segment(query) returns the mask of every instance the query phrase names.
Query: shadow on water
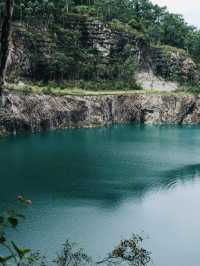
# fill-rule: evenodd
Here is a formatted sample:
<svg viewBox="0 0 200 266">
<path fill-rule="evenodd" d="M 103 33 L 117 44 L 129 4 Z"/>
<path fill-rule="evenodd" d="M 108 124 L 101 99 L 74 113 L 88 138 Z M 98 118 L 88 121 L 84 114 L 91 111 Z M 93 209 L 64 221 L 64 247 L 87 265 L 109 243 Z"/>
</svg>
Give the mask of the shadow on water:
<svg viewBox="0 0 200 266">
<path fill-rule="evenodd" d="M 1 178 L 0 197 L 1 202 L 9 202 L 14 198 L 16 194 L 23 194 L 35 199 L 47 198 L 51 200 L 59 199 L 71 202 L 74 200 L 85 201 L 90 201 L 90 204 L 98 204 L 108 208 L 116 206 L 128 198 L 139 199 L 143 198 L 145 194 L 153 190 L 168 189 L 179 182 L 191 180 L 195 177 L 200 176 L 200 164 L 197 164 L 192 158 L 192 154 L 199 153 L 198 149 L 193 149 L 199 141 L 199 128 L 193 130 L 193 138 L 188 138 L 189 133 L 191 136 L 191 128 L 169 127 L 146 127 L 126 125 L 100 129 L 88 129 L 70 130 L 37 135 L 12 138 L 1 140 L 0 145 Z M 186 164 L 193 161 L 196 163 L 187 166 Z"/>
<path fill-rule="evenodd" d="M 200 164 L 193 164 L 191 165 L 185 166 L 166 171 L 156 173 L 156 176 L 139 177 L 131 175 L 125 179 L 118 177 L 106 179 L 108 177 L 99 177 L 99 179 L 93 179 L 90 175 L 86 178 L 77 177 L 73 179 L 73 176 L 68 175 L 67 183 L 65 177 L 61 176 L 55 180 L 50 177 L 49 179 L 43 178 L 39 179 L 35 178 L 29 182 L 30 192 L 27 187 L 23 187 L 24 180 L 17 179 L 12 181 L 12 188 L 11 186 L 11 181 L 8 179 L 4 181 L 4 187 L 11 187 L 8 194 L 6 191 L 1 193 L 7 200 L 12 199 L 15 194 L 16 196 L 16 190 L 31 197 L 38 195 L 39 200 L 42 194 L 48 197 L 50 194 L 52 200 L 59 198 L 61 200 L 72 203 L 75 200 L 83 203 L 88 201 L 90 204 L 101 205 L 105 208 L 115 207 L 120 204 L 125 200 L 129 199 L 138 200 L 144 198 L 146 194 L 155 191 L 172 189 L 178 185 L 183 184 L 186 182 L 191 182 L 195 179 L 199 179 L 200 175 Z M 83 168 L 80 172 L 84 173 Z M 25 186 L 28 184 L 25 181 Z"/>
</svg>

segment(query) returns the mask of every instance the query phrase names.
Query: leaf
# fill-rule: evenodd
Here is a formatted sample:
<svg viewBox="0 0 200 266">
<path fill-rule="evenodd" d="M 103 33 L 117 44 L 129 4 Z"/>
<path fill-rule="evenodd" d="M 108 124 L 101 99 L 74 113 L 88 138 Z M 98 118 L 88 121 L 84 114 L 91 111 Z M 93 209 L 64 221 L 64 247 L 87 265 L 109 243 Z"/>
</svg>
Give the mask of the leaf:
<svg viewBox="0 0 200 266">
<path fill-rule="evenodd" d="M 13 241 L 11 242 L 15 250 L 21 259 L 22 257 L 23 259 L 24 255 L 25 255 L 31 251 L 30 249 L 23 248 L 19 248 Z"/>
<path fill-rule="evenodd" d="M 27 255 L 26 254 L 31 252 L 31 250 L 29 249 L 23 248 L 25 249 L 20 249 L 20 251 L 23 255 Z"/>
<path fill-rule="evenodd" d="M 10 216 L 9 218 L 8 216 L 8 221 L 13 228 L 16 228 L 18 224 L 18 219 L 15 217 Z"/>
<path fill-rule="evenodd" d="M 12 241 L 12 243 L 11 241 L 12 245 L 19 256 L 21 257 L 20 249 L 18 248 L 16 244 Z"/>
<path fill-rule="evenodd" d="M 12 258 L 14 257 L 11 255 L 9 256 L 0 256 L 0 263 L 4 263 L 11 259 Z"/>
<path fill-rule="evenodd" d="M 0 234 L 0 244 L 4 243 L 6 240 L 7 239 L 3 236 L 5 235 Z"/>
</svg>

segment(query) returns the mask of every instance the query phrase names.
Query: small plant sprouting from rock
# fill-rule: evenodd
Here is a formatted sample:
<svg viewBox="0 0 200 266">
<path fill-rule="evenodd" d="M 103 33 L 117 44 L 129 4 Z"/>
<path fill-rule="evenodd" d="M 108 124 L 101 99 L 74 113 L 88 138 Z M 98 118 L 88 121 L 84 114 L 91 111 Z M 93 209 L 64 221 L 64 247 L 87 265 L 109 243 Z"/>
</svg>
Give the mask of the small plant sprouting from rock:
<svg viewBox="0 0 200 266">
<path fill-rule="evenodd" d="M 96 262 L 90 257 L 85 252 L 83 249 L 79 248 L 76 244 L 71 242 L 68 240 L 64 243 L 63 247 L 60 253 L 58 253 L 54 260 L 49 260 L 43 256 L 41 256 L 39 251 L 35 252 L 28 248 L 21 247 L 8 237 L 7 232 L 8 229 L 16 230 L 18 226 L 21 219 L 25 219 L 25 216 L 15 210 L 9 210 L 0 215 L 0 248 L 5 251 L 4 255 L 0 255 L 0 265 L 5 266 L 11 265 L 16 266 L 47 266 L 51 265 L 60 266 L 77 266 L 108 265 L 106 266 L 117 265 L 144 266 L 148 264 L 151 260 L 151 253 L 141 247 L 143 240 L 140 236 L 134 235 L 129 239 L 122 240 L 119 244 L 107 257 L 100 261 Z M 32 205 L 32 201 L 27 199 L 20 195 L 17 196 L 17 200 L 20 205 L 20 208 L 25 208 Z"/>
</svg>

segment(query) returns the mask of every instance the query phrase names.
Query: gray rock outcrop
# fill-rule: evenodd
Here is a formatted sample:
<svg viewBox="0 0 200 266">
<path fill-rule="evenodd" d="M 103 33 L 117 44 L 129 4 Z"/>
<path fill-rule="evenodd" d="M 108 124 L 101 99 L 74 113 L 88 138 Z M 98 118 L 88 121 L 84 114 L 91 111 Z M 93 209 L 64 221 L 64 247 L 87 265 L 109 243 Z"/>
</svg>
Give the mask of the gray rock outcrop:
<svg viewBox="0 0 200 266">
<path fill-rule="evenodd" d="M 150 124 L 200 124 L 200 96 L 186 95 L 188 96 L 174 95 L 165 96 L 161 95 L 146 95 L 142 94 L 103 96 L 86 96 L 82 97 L 74 96 L 68 96 L 58 97 L 46 95 L 27 95 L 6 91 L 0 98 L 0 134 L 13 134 L 25 131 L 30 132 L 37 132 L 50 129 L 76 127 L 91 127 L 109 125 L 113 123 L 127 123 L 132 122 Z"/>
</svg>

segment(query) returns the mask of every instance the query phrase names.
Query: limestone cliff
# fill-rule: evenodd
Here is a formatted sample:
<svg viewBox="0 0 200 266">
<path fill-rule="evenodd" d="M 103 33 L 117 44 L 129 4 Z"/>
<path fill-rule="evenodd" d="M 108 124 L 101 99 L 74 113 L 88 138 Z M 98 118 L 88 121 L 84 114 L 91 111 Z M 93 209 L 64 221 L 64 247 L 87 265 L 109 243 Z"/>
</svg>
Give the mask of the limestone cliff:
<svg viewBox="0 0 200 266">
<path fill-rule="evenodd" d="M 41 80 L 80 79 L 88 78 L 107 79 L 111 78 L 112 74 L 112 66 L 114 70 L 114 75 L 116 75 L 116 67 L 124 62 L 128 57 L 135 61 L 141 71 L 153 73 L 150 83 L 155 83 L 155 75 L 171 81 L 192 82 L 199 83 L 200 77 L 200 72 L 198 67 L 195 63 L 189 56 L 186 51 L 169 46 L 153 46 L 145 39 L 143 34 L 129 27 L 116 25 L 112 23 L 109 25 L 101 22 L 94 18 L 72 14 L 67 16 L 61 28 L 54 24 L 54 28 L 28 27 L 24 25 L 18 24 L 13 25 L 12 51 L 9 66 L 9 78 L 15 81 L 22 79 L 35 80 Z M 176 85 L 169 83 L 167 86 L 172 90 Z M 121 59 L 115 67 L 113 66 L 114 62 L 118 60 L 121 55 Z M 142 79 L 137 82 L 143 84 Z"/>
<path fill-rule="evenodd" d="M 69 96 L 57 97 L 45 95 L 26 95 L 5 91 L 0 98 L 0 130 L 1 134 L 9 133 L 13 134 L 25 131 L 30 132 L 37 132 L 50 129 L 74 127 L 88 127 L 108 125 L 115 123 L 127 123 L 132 122 L 150 124 L 200 124 L 200 97 L 190 95 L 184 96 L 180 96 L 168 95 L 170 96 L 136 94 L 132 95 L 94 96 L 87 96 L 83 97 L 73 96 Z"/>
</svg>

